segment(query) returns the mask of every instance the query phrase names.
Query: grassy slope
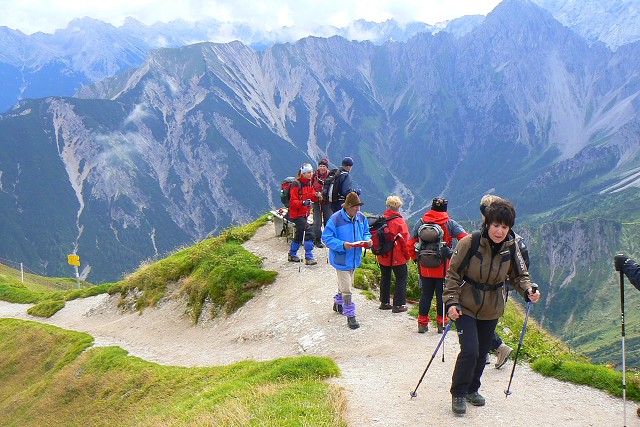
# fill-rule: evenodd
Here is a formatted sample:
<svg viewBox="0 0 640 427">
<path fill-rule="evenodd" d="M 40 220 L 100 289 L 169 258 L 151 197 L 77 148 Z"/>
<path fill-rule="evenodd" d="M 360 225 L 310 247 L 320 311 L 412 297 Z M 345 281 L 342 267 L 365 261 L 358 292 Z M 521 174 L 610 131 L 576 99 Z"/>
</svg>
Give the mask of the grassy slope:
<svg viewBox="0 0 640 427">
<path fill-rule="evenodd" d="M 326 383 L 325 379 L 340 374 L 337 367 L 330 359 L 315 357 L 284 358 L 268 362 L 243 362 L 223 367 L 189 368 L 162 366 L 129 356 L 119 347 L 92 348 L 85 352 L 94 340 L 87 334 L 68 331 L 47 325 L 4 318 L 0 322 L 0 399 L 0 426 L 43 426 L 52 424 L 70 426 L 183 426 L 190 425 L 209 426 L 230 425 L 327 426 L 345 426 L 342 416 L 344 404 L 341 394 Z"/>
<path fill-rule="evenodd" d="M 123 280 L 114 284 L 109 283 L 85 288 L 50 292 L 44 291 L 39 285 L 29 282 L 23 283 L 13 274 L 0 275 L 0 299 L 16 303 L 35 303 L 28 312 L 34 316 L 49 317 L 62 308 L 65 301 L 86 297 L 106 292 L 122 294 L 124 303 L 126 297 L 132 297 L 136 308 L 141 311 L 146 307 L 153 306 L 174 287 L 187 298 L 189 311 L 195 324 L 203 315 L 214 317 L 222 312 L 231 313 L 253 297 L 253 289 L 274 282 L 277 272 L 262 270 L 262 260 L 240 246 L 254 234 L 255 230 L 267 222 L 267 214 L 252 223 L 224 231 L 220 236 L 207 239 L 187 248 L 182 249 L 163 259 L 143 266 Z M 64 286 L 68 282 L 58 283 L 60 279 L 39 278 L 39 281 L 54 289 L 69 289 Z M 212 312 L 206 313 L 201 312 L 206 303 L 210 304 Z"/>
<path fill-rule="evenodd" d="M 169 290 L 170 285 L 175 285 L 179 293 L 186 297 L 188 309 L 194 322 L 198 322 L 202 315 L 214 317 L 222 312 L 231 313 L 253 297 L 253 290 L 274 281 L 278 272 L 262 270 L 262 259 L 244 249 L 241 244 L 249 239 L 257 229 L 267 223 L 268 219 L 266 214 L 252 223 L 224 231 L 220 236 L 207 239 L 192 246 L 181 250 L 166 258 L 141 268 L 123 280 L 117 283 L 110 289 L 111 293 L 119 292 L 124 297 L 134 294 L 136 308 L 140 310 L 156 304 Z M 206 313 L 202 312 L 206 303 L 210 304 L 212 312 Z"/>
<path fill-rule="evenodd" d="M 25 273 L 24 276 L 24 286 L 30 290 L 43 292 L 48 291 L 56 291 L 76 289 L 77 287 L 77 281 L 73 278 L 54 278 Z M 0 264 L 0 282 L 22 283 L 22 276 L 19 270 Z M 81 287 L 93 286 L 90 283 L 81 281 Z"/>
</svg>

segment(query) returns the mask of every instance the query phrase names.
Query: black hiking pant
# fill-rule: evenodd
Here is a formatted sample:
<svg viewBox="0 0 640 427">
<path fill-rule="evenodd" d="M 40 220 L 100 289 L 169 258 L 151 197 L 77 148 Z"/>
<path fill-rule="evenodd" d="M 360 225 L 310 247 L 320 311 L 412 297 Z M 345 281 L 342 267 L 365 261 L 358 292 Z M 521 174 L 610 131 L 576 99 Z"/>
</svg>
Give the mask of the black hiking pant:
<svg viewBox="0 0 640 427">
<path fill-rule="evenodd" d="M 406 262 L 405 264 L 393 266 L 393 267 L 380 264 L 381 279 L 380 284 L 380 302 L 387 304 L 390 302 L 391 274 L 393 272 L 395 279 L 395 286 L 393 304 L 395 306 L 406 305 L 406 288 L 408 277 L 408 268 Z"/>
<path fill-rule="evenodd" d="M 309 225 L 306 217 L 299 217 L 291 220 L 295 227 L 294 231 L 294 235 L 292 240 L 297 243 L 302 243 L 303 237 L 305 241 L 314 240 L 314 235 L 313 231 Z"/>
<path fill-rule="evenodd" d="M 496 332 L 494 330 L 494 332 L 489 350 L 492 351 L 496 351 L 500 346 L 503 342 Z"/>
<path fill-rule="evenodd" d="M 460 352 L 457 358 L 452 378 L 452 382 L 450 391 L 453 397 L 464 397 L 479 390 L 481 383 L 480 379 L 485 367 L 486 358 L 494 333 L 498 320 L 479 320 L 466 315 L 461 315 L 456 321 L 456 326 L 460 347 Z"/>
<path fill-rule="evenodd" d="M 442 302 L 444 278 L 420 277 L 421 285 L 421 295 L 419 303 L 419 314 L 422 316 L 428 316 L 434 293 L 436 294 L 436 310 L 437 316 L 443 317 L 443 309 Z"/>
</svg>

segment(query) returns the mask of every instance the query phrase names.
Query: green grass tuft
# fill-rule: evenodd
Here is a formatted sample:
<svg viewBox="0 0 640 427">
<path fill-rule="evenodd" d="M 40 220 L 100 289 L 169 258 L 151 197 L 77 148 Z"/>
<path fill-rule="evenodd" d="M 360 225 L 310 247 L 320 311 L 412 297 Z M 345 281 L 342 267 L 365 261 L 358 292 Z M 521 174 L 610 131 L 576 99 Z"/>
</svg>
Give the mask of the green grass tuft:
<svg viewBox="0 0 640 427">
<path fill-rule="evenodd" d="M 28 309 L 27 313 L 33 316 L 44 317 L 50 317 L 65 306 L 65 300 L 46 300 L 36 304 Z"/>
</svg>

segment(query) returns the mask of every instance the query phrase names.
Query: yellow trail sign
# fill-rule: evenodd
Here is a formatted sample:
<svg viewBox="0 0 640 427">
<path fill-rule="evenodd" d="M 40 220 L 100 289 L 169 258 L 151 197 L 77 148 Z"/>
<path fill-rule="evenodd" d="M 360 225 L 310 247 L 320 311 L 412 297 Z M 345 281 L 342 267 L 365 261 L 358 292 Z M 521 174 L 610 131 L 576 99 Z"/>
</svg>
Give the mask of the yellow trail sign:
<svg viewBox="0 0 640 427">
<path fill-rule="evenodd" d="M 74 266 L 80 266 L 80 258 L 78 255 L 70 254 L 68 256 L 68 264 Z"/>
</svg>

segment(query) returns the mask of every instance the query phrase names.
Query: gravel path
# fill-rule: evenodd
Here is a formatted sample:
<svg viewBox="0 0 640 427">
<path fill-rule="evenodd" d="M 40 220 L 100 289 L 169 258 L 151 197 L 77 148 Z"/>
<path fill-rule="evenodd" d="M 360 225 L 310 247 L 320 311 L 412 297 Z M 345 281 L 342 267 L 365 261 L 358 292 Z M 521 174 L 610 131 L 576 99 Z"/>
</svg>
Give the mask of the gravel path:
<svg viewBox="0 0 640 427">
<path fill-rule="evenodd" d="M 264 268 L 280 272 L 276 282 L 261 291 L 232 316 L 207 321 L 194 326 L 184 314 L 184 305 L 177 299 L 164 300 L 157 309 L 147 310 L 142 314 L 121 311 L 116 308 L 117 298 L 104 295 L 68 302 L 65 308 L 49 319 L 35 318 L 26 314 L 27 305 L 0 302 L 0 316 L 34 320 L 92 334 L 97 346 L 117 345 L 142 359 L 168 365 L 191 366 L 221 365 L 248 359 L 265 360 L 287 356 L 306 355 L 326 356 L 335 360 L 343 375 L 331 381 L 344 389 L 348 404 L 348 422 L 351 427 L 430 425 L 439 426 L 463 423 L 469 426 L 590 426 L 623 425 L 623 405 L 621 400 L 585 386 L 577 386 L 541 376 L 524 365 L 518 365 L 511 387 L 512 395 L 504 398 L 512 363 L 499 370 L 487 365 L 480 392 L 488 399 L 485 407 L 469 407 L 465 417 L 456 417 L 451 413 L 449 385 L 458 346 L 455 333 L 447 334 L 444 345 L 445 361 L 439 351 L 414 398 L 409 398 L 441 337 L 432 330 L 425 334 L 416 333 L 416 320 L 405 313 L 397 314 L 379 310 L 377 301 L 368 301 L 361 295 L 355 294 L 360 330 L 348 330 L 345 318 L 331 311 L 332 297 L 336 290 L 335 272 L 327 262 L 327 249 L 316 249 L 318 266 L 305 266 L 286 262 L 287 245 L 284 238 L 276 238 L 273 224 L 261 228 L 245 247 L 264 259 Z M 627 401 L 627 425 L 640 425 L 635 413 L 636 405 Z"/>
</svg>

